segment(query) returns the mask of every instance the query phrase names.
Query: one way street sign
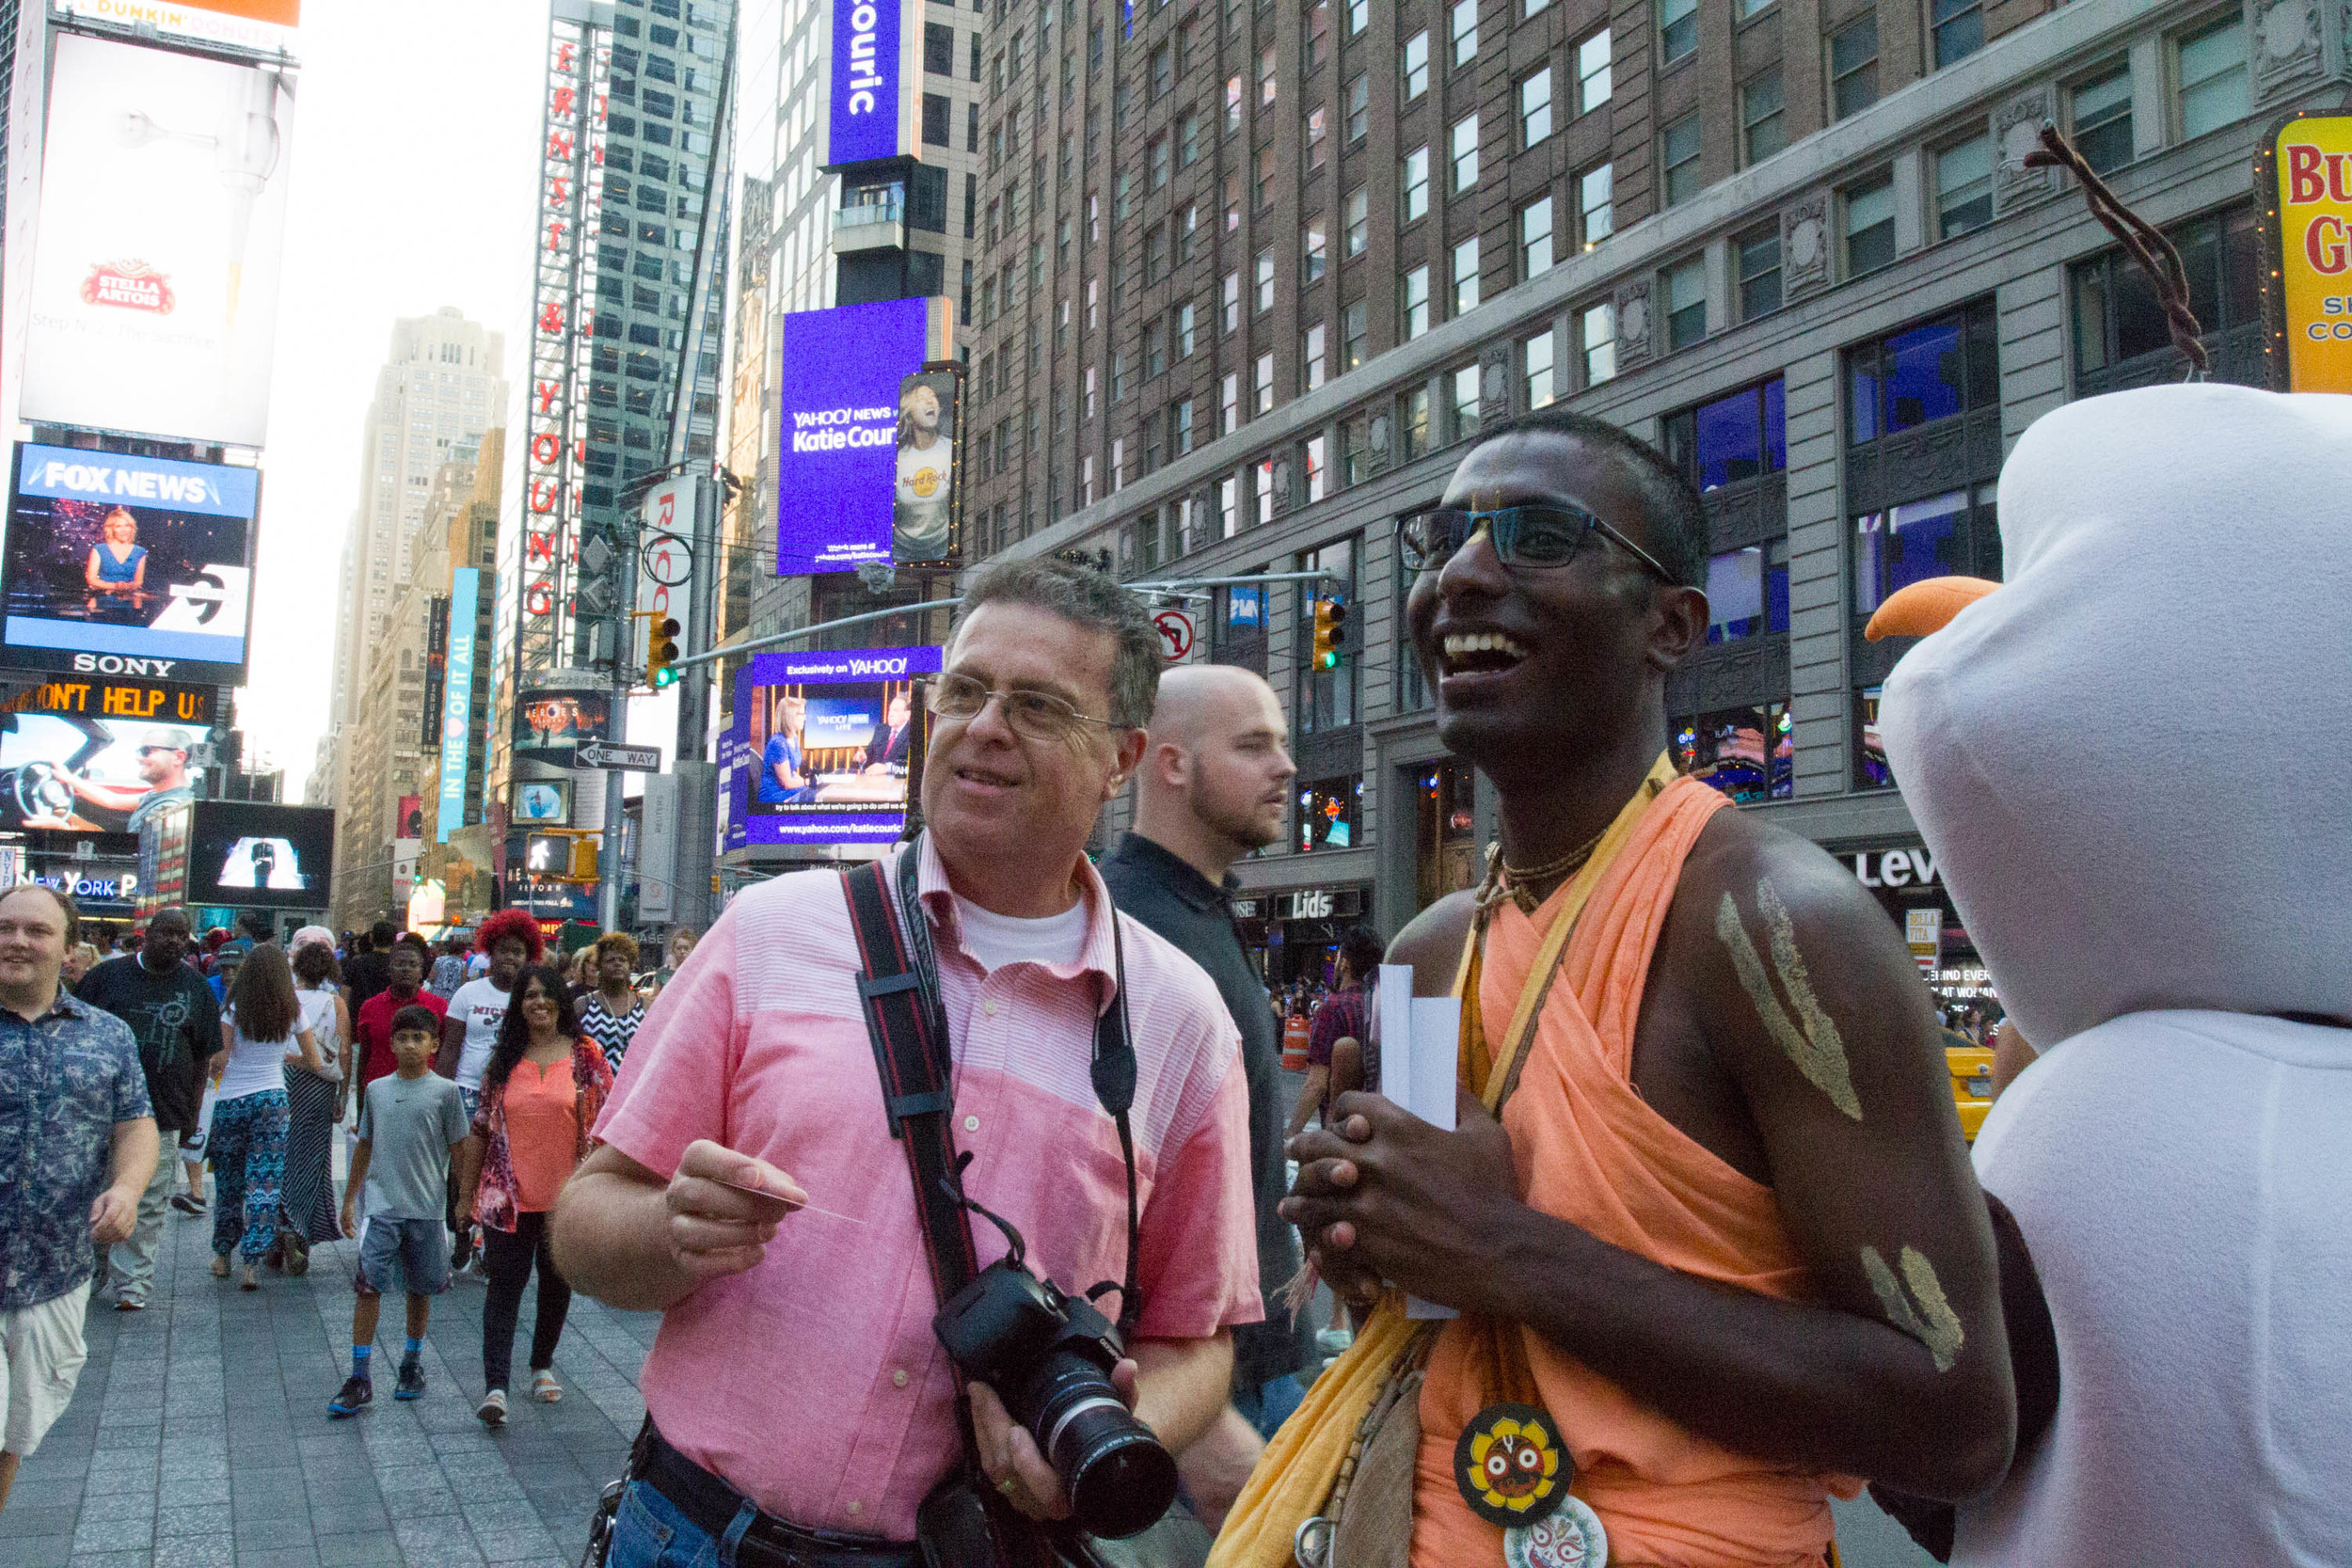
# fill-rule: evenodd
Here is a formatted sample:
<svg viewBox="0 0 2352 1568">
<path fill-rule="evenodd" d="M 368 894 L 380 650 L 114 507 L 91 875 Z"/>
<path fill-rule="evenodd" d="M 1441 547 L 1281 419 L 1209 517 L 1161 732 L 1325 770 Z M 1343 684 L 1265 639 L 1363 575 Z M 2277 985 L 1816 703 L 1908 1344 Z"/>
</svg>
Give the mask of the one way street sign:
<svg viewBox="0 0 2352 1568">
<path fill-rule="evenodd" d="M 572 768 L 615 771 L 660 772 L 663 754 L 660 746 L 634 746 L 600 740 L 580 742 L 575 748 Z"/>
</svg>

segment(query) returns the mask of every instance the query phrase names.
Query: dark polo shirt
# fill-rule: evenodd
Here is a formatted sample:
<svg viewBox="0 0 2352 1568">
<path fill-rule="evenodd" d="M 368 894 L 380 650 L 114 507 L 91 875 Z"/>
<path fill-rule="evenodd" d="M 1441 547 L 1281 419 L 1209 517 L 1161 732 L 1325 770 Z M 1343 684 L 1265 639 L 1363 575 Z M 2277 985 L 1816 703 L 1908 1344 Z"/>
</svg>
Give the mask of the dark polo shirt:
<svg viewBox="0 0 2352 1568">
<path fill-rule="evenodd" d="M 1129 832 L 1098 868 L 1118 908 L 1173 943 L 1200 965 L 1216 985 L 1239 1031 L 1247 1080 L 1260 1281 L 1267 1321 L 1235 1328 L 1235 1387 L 1250 1389 L 1303 1368 L 1309 1357 L 1305 1328 L 1295 1325 L 1280 1301 L 1283 1289 L 1303 1264 L 1295 1229 L 1276 1212 L 1288 1187 L 1279 1089 L 1279 1046 L 1265 989 L 1245 956 L 1231 906 L 1232 878 L 1222 887 L 1213 884 L 1189 863 L 1136 832 Z"/>
</svg>

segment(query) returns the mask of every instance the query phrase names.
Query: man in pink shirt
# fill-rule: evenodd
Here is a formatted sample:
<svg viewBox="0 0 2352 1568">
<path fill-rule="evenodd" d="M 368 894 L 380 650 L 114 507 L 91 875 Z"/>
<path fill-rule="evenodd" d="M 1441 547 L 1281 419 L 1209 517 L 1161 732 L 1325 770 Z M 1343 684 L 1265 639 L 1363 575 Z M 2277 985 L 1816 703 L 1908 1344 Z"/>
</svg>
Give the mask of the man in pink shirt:
<svg viewBox="0 0 2352 1568">
<path fill-rule="evenodd" d="M 616 1518 L 615 1561 L 687 1559 L 702 1537 L 736 1536 L 743 1568 L 801 1557 L 912 1564 L 917 1504 L 959 1463 L 958 1371 L 931 1331 L 936 1303 L 903 1152 L 891 1137 L 856 981 L 862 971 L 839 876 L 828 869 L 783 877 L 741 894 L 650 1010 L 596 1130 L 602 1142 L 563 1194 L 553 1232 L 557 1263 L 571 1284 L 614 1306 L 665 1314 L 641 1381 L 655 1431 Z M 1073 1293 L 1125 1272 L 1127 1179 L 1117 1134 L 1089 1078 L 1096 1017 L 1118 1000 L 1117 924 L 1137 1070 L 1133 1114 L 1140 1219 L 1140 1318 L 1113 1383 L 1168 1449 L 1181 1451 L 1224 1409 L 1232 1368 L 1231 1326 L 1260 1320 L 1245 1082 L 1236 1030 L 1208 976 L 1172 945 L 1117 912 L 1083 851 L 1099 814 L 1140 760 L 1161 646 L 1137 599 L 1091 569 L 1042 557 L 992 567 L 972 587 L 930 699 L 934 721 L 921 798 L 928 833 L 913 847 L 954 1053 L 953 1129 L 968 1196 L 1020 1228 L 1031 1269 Z M 1015 1508 L 1039 1520 L 1069 1515 L 1061 1481 L 991 1389 L 968 1385 L 979 1466 Z M 983 1266 L 1006 1250 L 993 1226 L 973 1227 Z"/>
</svg>

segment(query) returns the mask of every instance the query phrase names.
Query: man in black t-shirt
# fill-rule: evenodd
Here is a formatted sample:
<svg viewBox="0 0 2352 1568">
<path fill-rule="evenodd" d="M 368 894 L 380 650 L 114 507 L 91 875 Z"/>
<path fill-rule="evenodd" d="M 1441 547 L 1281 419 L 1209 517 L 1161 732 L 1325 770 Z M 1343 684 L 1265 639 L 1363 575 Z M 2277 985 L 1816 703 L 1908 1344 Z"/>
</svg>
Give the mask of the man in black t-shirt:
<svg viewBox="0 0 2352 1568">
<path fill-rule="evenodd" d="M 178 1142 L 197 1130 L 209 1062 L 221 1051 L 218 1006 L 205 978 L 184 958 L 191 946 L 191 925 L 185 912 L 177 908 L 161 911 L 151 919 L 139 952 L 99 962 L 73 990 L 77 999 L 122 1020 L 136 1040 L 162 1147 L 153 1176 L 140 1200 L 132 1238 L 110 1250 L 109 1275 L 119 1311 L 139 1310 L 147 1301 L 162 1224 L 176 1182 Z"/>
<path fill-rule="evenodd" d="M 342 963 L 342 974 L 346 998 L 355 1017 L 359 1006 L 390 986 L 389 953 L 399 934 L 390 921 L 378 920 L 368 931 L 364 944 L 355 942 L 356 953 Z"/>
</svg>

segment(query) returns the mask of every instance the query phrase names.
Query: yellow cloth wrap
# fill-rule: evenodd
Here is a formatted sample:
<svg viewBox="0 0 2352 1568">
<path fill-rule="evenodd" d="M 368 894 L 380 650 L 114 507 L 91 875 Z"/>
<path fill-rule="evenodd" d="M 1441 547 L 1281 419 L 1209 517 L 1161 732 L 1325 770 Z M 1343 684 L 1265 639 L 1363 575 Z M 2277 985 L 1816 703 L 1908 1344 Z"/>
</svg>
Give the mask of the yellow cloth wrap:
<svg viewBox="0 0 2352 1568">
<path fill-rule="evenodd" d="M 1208 1559 L 1207 1568 L 1288 1568 L 1298 1525 L 1324 1512 L 1359 1428 L 1385 1386 L 1390 1370 L 1422 1325 L 1406 1320 L 1402 1293 L 1385 1292 L 1349 1347 L 1315 1379 L 1299 1407 L 1277 1432 L 1224 1522 Z M 1578 915 L 1653 800 L 1677 776 L 1669 756 L 1662 754 L 1574 878 L 1519 1002 L 1506 1039 L 1514 1062 L 1533 1036 L 1533 1020 Z M 1508 1074 L 1497 1072 L 1477 1009 L 1478 940 L 1474 929 L 1456 974 L 1453 993 L 1464 999 L 1460 1071 L 1492 1111 L 1497 1108 Z M 1517 1335 L 1488 1333 L 1490 1380 L 1502 1399 L 1533 1400 L 1534 1383 Z"/>
<path fill-rule="evenodd" d="M 1401 1293 L 1385 1292 L 1348 1349 L 1314 1380 L 1298 1408 L 1277 1432 L 1225 1521 L 1208 1559 L 1208 1568 L 1284 1568 L 1292 1562 L 1296 1527 L 1324 1510 L 1359 1428 L 1385 1385 L 1391 1368 L 1421 1325 L 1406 1320 Z"/>
</svg>

